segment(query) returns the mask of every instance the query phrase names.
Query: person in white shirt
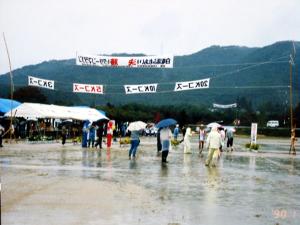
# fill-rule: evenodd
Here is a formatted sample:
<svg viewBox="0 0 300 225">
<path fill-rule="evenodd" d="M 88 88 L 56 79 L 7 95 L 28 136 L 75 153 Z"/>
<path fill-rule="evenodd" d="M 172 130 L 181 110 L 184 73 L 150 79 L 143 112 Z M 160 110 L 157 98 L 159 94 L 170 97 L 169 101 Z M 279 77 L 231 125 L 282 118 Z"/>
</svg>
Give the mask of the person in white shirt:
<svg viewBox="0 0 300 225">
<path fill-rule="evenodd" d="M 218 132 L 218 128 L 216 127 L 212 127 L 211 131 L 208 135 L 207 137 L 207 141 L 206 143 L 209 150 L 205 165 L 208 166 L 210 166 L 213 158 L 214 152 L 219 150 L 220 147 L 222 143 L 221 136 L 222 135 Z M 215 164 L 211 164 L 214 166 L 215 166 Z"/>
<path fill-rule="evenodd" d="M 191 129 L 192 128 L 188 127 L 185 134 L 184 139 L 184 152 L 185 154 L 189 154 L 192 153 L 191 148 L 191 144 L 190 140 L 192 135 L 191 130 Z"/>
</svg>

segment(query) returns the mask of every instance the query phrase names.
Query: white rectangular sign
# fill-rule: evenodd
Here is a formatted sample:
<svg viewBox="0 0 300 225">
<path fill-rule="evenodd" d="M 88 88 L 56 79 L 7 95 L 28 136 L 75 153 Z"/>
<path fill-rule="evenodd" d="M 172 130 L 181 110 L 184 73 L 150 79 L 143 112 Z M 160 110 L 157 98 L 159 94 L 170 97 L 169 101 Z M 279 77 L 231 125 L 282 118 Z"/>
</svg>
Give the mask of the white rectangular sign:
<svg viewBox="0 0 300 225">
<path fill-rule="evenodd" d="M 206 79 L 190 81 L 180 82 L 176 82 L 175 86 L 174 91 L 180 91 L 191 90 L 198 89 L 209 88 L 209 84 L 210 78 Z"/>
<path fill-rule="evenodd" d="M 221 108 L 225 109 L 230 108 L 236 108 L 237 106 L 237 104 L 236 103 L 232 104 L 225 105 L 217 104 L 214 103 L 213 106 L 215 108 Z"/>
<path fill-rule="evenodd" d="M 147 93 L 155 93 L 157 90 L 157 84 L 140 84 L 138 85 L 124 85 L 125 90 L 126 94 L 130 94 Z"/>
<path fill-rule="evenodd" d="M 76 65 L 87 66 L 111 67 L 122 67 L 145 68 L 173 68 L 173 56 L 129 56 L 124 57 L 118 56 L 108 56 L 88 55 L 84 55 L 80 54 L 76 56 Z"/>
<path fill-rule="evenodd" d="M 73 83 L 73 92 L 82 93 L 100 94 L 103 94 L 103 85 L 89 84 L 85 84 Z"/>
<path fill-rule="evenodd" d="M 54 90 L 54 82 L 53 80 L 49 80 L 37 78 L 36 77 L 28 76 L 28 85 L 31 86 L 35 86 L 43 88 L 51 89 Z"/>
<path fill-rule="evenodd" d="M 251 126 L 251 144 L 256 144 L 257 138 L 257 123 L 252 123 Z"/>
</svg>

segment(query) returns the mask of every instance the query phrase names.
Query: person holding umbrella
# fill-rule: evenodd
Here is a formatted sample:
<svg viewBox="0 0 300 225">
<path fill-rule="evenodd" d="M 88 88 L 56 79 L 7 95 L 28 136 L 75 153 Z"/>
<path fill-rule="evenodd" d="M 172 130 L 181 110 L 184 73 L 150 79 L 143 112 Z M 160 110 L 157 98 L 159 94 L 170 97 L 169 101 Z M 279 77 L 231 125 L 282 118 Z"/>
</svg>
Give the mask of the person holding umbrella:
<svg viewBox="0 0 300 225">
<path fill-rule="evenodd" d="M 140 141 L 139 136 L 139 132 L 138 130 L 134 130 L 132 131 L 131 132 L 131 146 L 129 152 L 129 159 L 135 159 L 136 157 L 137 148 L 138 148 Z"/>
<path fill-rule="evenodd" d="M 172 135 L 172 133 L 169 127 L 164 127 L 160 132 L 160 139 L 162 147 L 162 163 L 168 163 L 167 158 L 170 148 L 171 145 L 170 142 Z"/>
<path fill-rule="evenodd" d="M 147 125 L 147 124 L 141 121 L 137 121 L 130 123 L 127 129 L 131 131 L 131 146 L 129 150 L 129 161 L 131 158 L 135 159 L 136 157 L 137 148 L 138 148 L 140 142 L 139 135 L 140 130 L 145 129 L 145 128 Z"/>
<path fill-rule="evenodd" d="M 160 137 L 160 133 L 162 128 L 159 128 L 157 134 L 157 153 L 159 153 L 162 149 L 162 147 Z"/>
<path fill-rule="evenodd" d="M 162 147 L 162 163 L 167 163 L 167 157 L 171 146 L 170 141 L 172 137 L 172 133 L 169 127 L 170 126 L 177 124 L 177 121 L 171 118 L 166 119 L 162 120 L 155 125 L 157 128 L 161 128 L 160 135 L 160 139 Z"/>
</svg>

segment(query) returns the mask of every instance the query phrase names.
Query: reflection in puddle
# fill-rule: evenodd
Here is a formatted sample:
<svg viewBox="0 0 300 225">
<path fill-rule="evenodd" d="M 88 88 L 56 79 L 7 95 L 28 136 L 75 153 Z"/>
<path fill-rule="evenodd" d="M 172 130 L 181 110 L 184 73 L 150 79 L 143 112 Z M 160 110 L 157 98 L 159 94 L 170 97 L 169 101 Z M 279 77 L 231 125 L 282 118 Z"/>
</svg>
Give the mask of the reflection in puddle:
<svg viewBox="0 0 300 225">
<path fill-rule="evenodd" d="M 150 201 L 154 199 L 155 203 L 167 209 L 163 212 L 156 210 L 147 214 L 159 219 L 168 218 L 162 222 L 166 224 L 176 221 L 181 224 L 199 224 L 199 220 L 204 224 L 275 224 L 280 221 L 273 218 L 272 211 L 277 210 L 287 210 L 292 209 L 300 213 L 299 202 L 300 191 L 298 187 L 300 182 L 299 173 L 299 158 L 291 157 L 280 158 L 276 157 L 265 157 L 261 155 L 243 152 L 223 153 L 217 167 L 207 168 L 204 164 L 205 157 L 201 158 L 198 154 L 183 154 L 182 149 L 178 149 L 170 154 L 169 163 L 162 165 L 160 156 L 156 157 L 156 152 L 151 149 L 141 146 L 139 157 L 135 160 L 128 160 L 128 151 L 123 149 L 99 150 L 72 148 L 72 149 L 58 147 L 57 150 L 46 150 L 33 152 L 29 150 L 21 156 L 7 156 L 1 159 L 1 166 L 5 169 L 0 171 L 5 175 L 11 170 L 16 174 L 20 171 L 27 173 L 38 170 L 38 179 L 43 178 L 43 174 L 56 175 L 66 178 L 73 178 L 97 179 L 97 181 L 108 181 L 110 185 L 125 184 L 116 191 L 127 191 L 132 194 L 134 201 L 141 194 L 142 204 L 138 206 L 145 212 L 148 208 Z M 152 194 L 150 197 L 140 193 L 139 190 L 146 190 Z M 124 199 L 119 198 L 117 203 L 128 206 Z M 288 224 L 292 224 L 293 218 L 288 217 L 284 219 Z M 123 192 L 115 192 L 121 196 Z M 126 190 L 122 190 L 125 187 L 131 187 Z M 141 213 L 141 217 L 146 215 Z M 56 170 L 60 173 L 55 174 Z"/>
<path fill-rule="evenodd" d="M 137 161 L 135 160 L 129 160 L 129 169 L 136 169 L 137 167 Z"/>
</svg>

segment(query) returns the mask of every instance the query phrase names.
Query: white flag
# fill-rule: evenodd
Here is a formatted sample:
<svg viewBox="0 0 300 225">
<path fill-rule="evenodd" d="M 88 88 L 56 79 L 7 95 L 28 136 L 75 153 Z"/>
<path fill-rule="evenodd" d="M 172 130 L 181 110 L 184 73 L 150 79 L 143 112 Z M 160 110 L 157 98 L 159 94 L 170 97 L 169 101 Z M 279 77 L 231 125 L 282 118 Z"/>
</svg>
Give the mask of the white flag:
<svg viewBox="0 0 300 225">
<path fill-rule="evenodd" d="M 138 85 L 124 85 L 126 95 L 127 94 L 132 94 L 149 93 L 155 93 L 157 90 L 157 84 L 140 84 Z"/>
<path fill-rule="evenodd" d="M 230 108 L 236 108 L 237 107 L 237 103 L 230 104 L 226 105 L 216 104 L 214 102 L 213 107 L 216 108 L 221 108 L 225 109 Z"/>
<path fill-rule="evenodd" d="M 28 85 L 31 86 L 35 86 L 43 88 L 51 89 L 54 90 L 54 82 L 53 80 L 49 80 L 37 78 L 36 77 L 28 76 Z"/>
<path fill-rule="evenodd" d="M 103 94 L 103 85 L 93 84 L 85 84 L 73 83 L 73 92 L 82 93 L 100 94 Z"/>
<path fill-rule="evenodd" d="M 209 84 L 210 78 L 208 78 L 206 79 L 190 81 L 180 82 L 176 82 L 175 86 L 174 91 L 182 91 L 189 90 L 200 89 L 209 88 Z"/>
</svg>

